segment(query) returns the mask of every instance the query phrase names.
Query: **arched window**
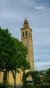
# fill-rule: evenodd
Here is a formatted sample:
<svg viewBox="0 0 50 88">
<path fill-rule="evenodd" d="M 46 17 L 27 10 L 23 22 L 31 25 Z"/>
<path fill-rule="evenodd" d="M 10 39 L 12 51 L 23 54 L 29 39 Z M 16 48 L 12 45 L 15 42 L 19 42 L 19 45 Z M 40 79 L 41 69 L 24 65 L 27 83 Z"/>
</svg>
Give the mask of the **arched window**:
<svg viewBox="0 0 50 88">
<path fill-rule="evenodd" d="M 24 31 L 22 35 L 24 38 Z"/>
<path fill-rule="evenodd" d="M 26 37 L 27 35 L 27 30 L 26 32 Z"/>
</svg>

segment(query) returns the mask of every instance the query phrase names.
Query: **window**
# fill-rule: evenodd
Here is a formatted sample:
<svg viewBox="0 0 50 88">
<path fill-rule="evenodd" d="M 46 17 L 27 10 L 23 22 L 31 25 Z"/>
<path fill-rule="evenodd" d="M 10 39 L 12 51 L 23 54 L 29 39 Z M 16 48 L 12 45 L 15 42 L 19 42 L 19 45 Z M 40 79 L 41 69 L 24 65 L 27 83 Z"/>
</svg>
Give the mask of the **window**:
<svg viewBox="0 0 50 88">
<path fill-rule="evenodd" d="M 26 37 L 27 35 L 27 30 L 26 32 Z"/>
<path fill-rule="evenodd" d="M 24 36 L 24 31 L 23 33 L 23 38 Z"/>
</svg>

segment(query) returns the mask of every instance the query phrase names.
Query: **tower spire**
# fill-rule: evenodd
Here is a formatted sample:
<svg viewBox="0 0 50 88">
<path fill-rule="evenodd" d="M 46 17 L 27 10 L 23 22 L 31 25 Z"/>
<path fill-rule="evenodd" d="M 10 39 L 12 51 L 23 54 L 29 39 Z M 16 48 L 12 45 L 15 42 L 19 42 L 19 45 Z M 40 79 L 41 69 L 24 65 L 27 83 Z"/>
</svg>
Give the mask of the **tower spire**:
<svg viewBox="0 0 50 88">
<path fill-rule="evenodd" d="M 29 28 L 29 24 L 27 19 L 25 18 L 23 26 L 25 28 Z"/>
</svg>

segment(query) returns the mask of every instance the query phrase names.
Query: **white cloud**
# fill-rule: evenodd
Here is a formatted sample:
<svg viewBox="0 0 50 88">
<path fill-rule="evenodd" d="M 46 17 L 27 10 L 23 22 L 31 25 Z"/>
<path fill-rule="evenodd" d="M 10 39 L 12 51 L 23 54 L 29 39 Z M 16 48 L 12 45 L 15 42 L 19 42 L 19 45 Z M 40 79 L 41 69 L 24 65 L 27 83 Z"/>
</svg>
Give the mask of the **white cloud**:
<svg viewBox="0 0 50 88">
<path fill-rule="evenodd" d="M 34 6 L 34 9 L 37 10 L 43 10 L 45 8 L 42 6 Z"/>
</svg>

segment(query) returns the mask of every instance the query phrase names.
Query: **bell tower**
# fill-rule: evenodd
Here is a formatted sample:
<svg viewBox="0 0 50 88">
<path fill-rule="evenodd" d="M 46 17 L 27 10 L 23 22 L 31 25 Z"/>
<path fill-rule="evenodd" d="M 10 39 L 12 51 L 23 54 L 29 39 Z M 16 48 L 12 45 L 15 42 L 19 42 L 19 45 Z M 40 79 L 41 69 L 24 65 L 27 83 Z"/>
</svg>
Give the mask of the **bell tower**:
<svg viewBox="0 0 50 88">
<path fill-rule="evenodd" d="M 21 28 L 21 40 L 26 47 L 27 47 L 28 51 L 27 59 L 29 62 L 31 67 L 30 70 L 33 71 L 34 69 L 34 59 L 33 50 L 32 37 L 32 30 L 29 26 L 28 20 L 25 19 L 24 21 L 23 28 Z"/>
</svg>

